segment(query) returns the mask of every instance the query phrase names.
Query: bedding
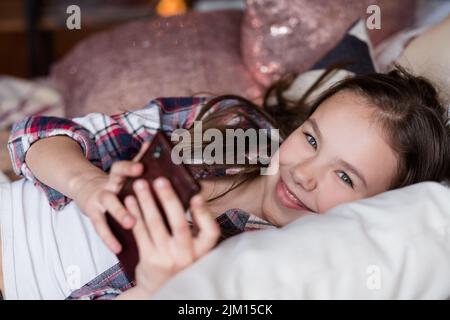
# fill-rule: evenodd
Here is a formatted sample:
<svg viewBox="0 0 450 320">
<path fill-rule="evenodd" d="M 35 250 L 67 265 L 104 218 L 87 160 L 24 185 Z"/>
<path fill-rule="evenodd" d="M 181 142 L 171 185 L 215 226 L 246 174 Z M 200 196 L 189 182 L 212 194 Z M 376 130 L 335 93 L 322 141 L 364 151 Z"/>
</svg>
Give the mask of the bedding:
<svg viewBox="0 0 450 320">
<path fill-rule="evenodd" d="M 252 78 L 241 61 L 240 52 L 240 26 L 243 14 L 241 10 L 221 10 L 208 12 L 190 12 L 184 15 L 131 22 L 110 30 L 98 33 L 83 41 L 66 56 L 52 67 L 51 76 L 64 98 L 68 118 L 76 117 L 92 112 L 101 112 L 109 115 L 139 108 L 145 105 L 152 99 L 163 96 L 189 96 L 199 94 L 220 94 L 229 93 L 243 95 L 250 99 L 258 98 L 262 93 L 262 89 Z"/>
<path fill-rule="evenodd" d="M 425 182 L 383 193 L 373 197 L 337 206 L 322 215 L 315 215 L 302 218 L 280 229 L 246 233 L 227 240 L 215 250 L 172 279 L 155 295 L 154 299 L 446 299 L 450 297 L 450 190 L 447 185 L 434 182 Z"/>
<path fill-rule="evenodd" d="M 0 183 L 8 182 L 10 181 L 8 177 L 1 171 L 0 172 Z"/>
<path fill-rule="evenodd" d="M 14 176 L 13 170 L 9 156 L 9 153 L 7 147 L 7 143 L 9 135 L 9 129 L 3 129 L 5 130 L 0 130 L 0 183 L 9 181 L 9 174 L 13 174 Z"/>
<path fill-rule="evenodd" d="M 328 67 L 344 62 L 351 62 L 350 64 L 341 66 L 333 73 L 326 78 L 307 99 L 306 103 L 310 103 L 324 91 L 340 80 L 353 75 L 360 75 L 375 72 L 375 65 L 372 56 L 370 40 L 363 20 L 357 20 L 347 31 L 338 44 L 317 61 L 311 69 L 296 76 L 293 82 L 288 89 L 283 92 L 284 98 L 293 101 L 299 100 L 306 92 L 319 78 Z"/>
<path fill-rule="evenodd" d="M 61 95 L 52 85 L 50 81 L 46 78 L 39 78 L 32 80 L 26 80 L 4 75 L 0 76 L 0 182 L 6 182 L 15 177 L 10 161 L 8 151 L 6 146 L 11 126 L 14 122 L 34 114 L 39 114 L 51 116 L 64 116 L 64 108 Z"/>
<path fill-rule="evenodd" d="M 8 76 L 0 76 L 0 130 L 7 129 L 15 122 L 27 116 L 35 114 L 40 114 L 52 116 L 64 116 L 64 109 L 61 94 L 54 88 L 52 84 L 47 78 L 43 78 L 32 80 L 26 80 Z"/>
<path fill-rule="evenodd" d="M 423 183 L 336 208 L 326 215 L 309 217 L 298 221 L 280 230 L 268 231 L 242 235 L 224 242 L 218 249 L 175 278 L 157 294 L 156 299 L 186 298 L 195 299 L 251 299 L 255 298 L 290 299 L 356 298 L 379 299 L 385 298 L 410 299 L 450 298 L 450 267 L 449 190 L 446 186 L 435 183 Z M 81 61 L 81 51 L 102 54 L 98 48 L 114 44 L 115 38 L 105 33 L 92 39 L 54 68 L 52 75 L 62 82 L 70 101 L 69 115 L 73 116 L 93 111 L 115 112 L 131 101 L 130 109 L 134 108 L 133 102 L 150 95 L 153 89 L 159 95 L 161 87 L 153 86 L 155 74 L 148 78 L 147 82 L 141 83 L 143 75 L 152 68 L 150 64 L 146 65 L 147 69 L 138 71 L 119 70 L 124 73 L 110 73 L 109 81 L 97 84 L 95 74 L 105 66 L 101 63 L 132 61 L 110 52 L 107 57 L 98 57 L 99 65 Z M 412 44 L 404 56 L 410 62 L 416 59 L 427 62 L 446 61 L 445 47 L 449 43 L 428 35 Z M 0 126 L 7 127 L 16 116 L 23 117 L 21 111 L 25 110 L 27 114 L 41 112 L 40 105 L 29 105 L 31 109 L 20 109 L 20 98 L 12 105 L 1 104 Z M 295 99 L 309 83 L 313 83 L 325 66 L 317 62 L 309 72 L 300 75 L 285 96 Z M 229 85 L 245 86 L 245 94 L 260 94 L 260 87 L 254 85 L 248 76 Z M 238 55 L 233 51 L 228 56 L 211 64 L 218 69 L 224 70 L 223 61 L 234 62 Z M 241 73 L 246 68 L 240 64 L 219 79 L 230 81 L 232 72 Z M 445 75 L 446 65 L 433 64 L 432 74 Z M 348 70 L 341 70 L 325 87 L 352 73 Z M 150 44 L 142 34 L 140 52 L 145 53 Z M 428 50 L 430 43 L 443 46 L 431 57 Z M 132 34 L 139 24 L 131 24 L 127 30 Z M 57 107 L 54 115 L 61 115 L 62 108 Z M 422 56 L 414 56 L 415 50 L 422 50 Z M 171 74 L 175 77 L 179 76 L 179 70 Z M 125 52 L 130 58 L 136 53 Z M 156 51 L 159 59 L 161 52 L 159 47 Z M 134 104 L 140 107 L 148 101 Z M 0 183 L 5 178 L 0 171 Z M 427 72 L 427 67 L 421 66 L 423 72 Z M 173 42 L 173 48 L 181 44 Z M 230 21 L 239 21 L 235 16 Z M 208 72 L 205 68 L 197 72 Z M 112 93 L 111 88 L 120 89 Z M 120 106 L 108 104 L 118 102 Z M 180 81 L 180 85 L 190 81 Z M 440 28 L 441 32 L 450 30 Z M 94 87 L 99 91 L 90 91 Z M 282 266 L 277 261 L 285 262 Z"/>
<path fill-rule="evenodd" d="M 450 12 L 446 19 L 431 27 L 415 38 L 408 44 L 396 62 L 401 65 L 410 70 L 414 73 L 425 77 L 431 80 L 438 89 L 440 97 L 445 104 L 450 106 L 450 40 Z"/>
<path fill-rule="evenodd" d="M 393 68 L 395 64 L 399 64 L 414 74 L 426 77 L 437 87 L 440 98 L 445 105 L 450 109 L 450 79 L 448 75 L 450 74 L 450 46 L 447 39 L 450 39 L 450 4 L 441 4 L 441 12 L 447 13 L 447 17 L 432 26 L 426 25 L 420 26 L 400 32 L 382 43 L 375 51 L 375 58 L 378 66 L 381 72 L 387 72 Z M 428 21 L 428 18 L 423 21 Z"/>
<path fill-rule="evenodd" d="M 315 1 L 303 0 L 247 0 L 247 7 L 242 26 L 242 42 L 241 49 L 244 62 L 254 79 L 264 86 L 267 86 L 285 73 L 294 71 L 300 73 L 305 72 L 328 51 L 336 45 L 339 40 L 355 19 L 368 17 L 366 10 L 369 4 L 375 4 L 380 6 L 381 14 L 381 29 L 370 30 L 371 41 L 376 45 L 389 36 L 398 31 L 411 25 L 414 20 L 415 0 L 400 0 L 396 1 L 386 0 L 361 1 L 341 0 L 319 0 Z"/>
<path fill-rule="evenodd" d="M 104 245 L 94 228 L 89 218 L 85 216 L 73 202 L 67 205 L 64 212 L 57 212 L 48 205 L 48 201 L 44 193 L 40 191 L 30 182 L 23 179 L 15 182 L 0 184 L 0 222 L 3 251 L 3 263 L 4 295 L 6 300 L 28 300 L 51 299 L 58 300 L 66 298 L 73 291 L 103 272 L 118 263 L 116 256 Z"/>
</svg>

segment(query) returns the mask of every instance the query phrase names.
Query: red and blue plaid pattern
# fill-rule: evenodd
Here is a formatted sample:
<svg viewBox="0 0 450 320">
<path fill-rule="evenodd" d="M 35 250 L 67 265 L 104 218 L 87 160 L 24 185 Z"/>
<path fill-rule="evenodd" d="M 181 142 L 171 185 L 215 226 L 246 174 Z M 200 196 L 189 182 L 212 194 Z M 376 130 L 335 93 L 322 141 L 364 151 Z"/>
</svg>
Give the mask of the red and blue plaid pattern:
<svg viewBox="0 0 450 320">
<path fill-rule="evenodd" d="M 177 128 L 188 128 L 208 98 L 162 98 L 153 100 L 142 109 L 111 116 L 99 113 L 93 113 L 79 118 L 75 118 L 71 120 L 57 117 L 33 116 L 24 119 L 14 124 L 8 144 L 10 155 L 15 173 L 28 179 L 45 192 L 52 207 L 57 210 L 62 209 L 71 200 L 37 180 L 28 167 L 25 161 L 25 155 L 32 144 L 38 140 L 43 138 L 60 135 L 68 136 L 79 143 L 87 159 L 95 165 L 105 171 L 109 170 L 113 162 L 120 160 L 131 160 L 139 150 L 142 143 L 152 139 L 157 129 L 161 129 L 168 133 Z"/>
</svg>

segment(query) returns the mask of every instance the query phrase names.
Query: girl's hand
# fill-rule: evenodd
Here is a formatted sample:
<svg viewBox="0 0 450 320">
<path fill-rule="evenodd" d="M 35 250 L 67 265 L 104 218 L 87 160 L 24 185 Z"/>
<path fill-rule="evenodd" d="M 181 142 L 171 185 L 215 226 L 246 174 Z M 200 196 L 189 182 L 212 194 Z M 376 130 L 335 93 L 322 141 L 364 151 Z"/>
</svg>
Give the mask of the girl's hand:
<svg viewBox="0 0 450 320">
<path fill-rule="evenodd" d="M 125 200 L 126 207 L 134 217 L 136 221 L 133 231 L 138 247 L 140 259 L 136 269 L 136 287 L 134 292 L 139 292 L 139 297 L 148 298 L 168 280 L 174 275 L 193 263 L 214 247 L 220 235 L 219 227 L 211 212 L 200 194 L 198 194 L 191 199 L 190 206 L 193 217 L 199 229 L 197 236 L 193 237 L 191 230 L 185 217 L 185 212 L 178 197 L 167 179 L 160 177 L 154 181 L 153 187 L 167 216 L 168 221 L 172 234 L 168 230 L 158 209 L 147 182 L 143 180 L 137 180 L 133 185 L 137 199 L 129 195 Z"/>
<path fill-rule="evenodd" d="M 107 223 L 105 213 L 109 212 L 114 219 L 125 229 L 131 229 L 135 223 L 135 219 L 126 209 L 117 196 L 121 188 L 126 177 L 137 177 L 142 174 L 143 167 L 142 163 L 134 161 L 116 161 L 111 167 L 109 174 L 95 176 L 79 185 L 77 194 L 73 199 L 86 216 L 90 218 L 97 232 L 107 247 L 116 254 L 121 251 L 121 245 L 112 233 Z M 148 148 L 149 144 L 147 142 L 143 144 L 139 153 L 135 158 L 136 159 Z"/>
</svg>

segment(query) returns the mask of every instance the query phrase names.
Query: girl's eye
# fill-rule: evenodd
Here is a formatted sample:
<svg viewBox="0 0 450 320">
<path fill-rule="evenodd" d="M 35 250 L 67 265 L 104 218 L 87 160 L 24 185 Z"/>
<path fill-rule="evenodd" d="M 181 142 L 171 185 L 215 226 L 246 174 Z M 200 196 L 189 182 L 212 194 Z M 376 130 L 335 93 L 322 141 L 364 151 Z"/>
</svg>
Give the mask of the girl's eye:
<svg viewBox="0 0 450 320">
<path fill-rule="evenodd" d="M 338 172 L 343 175 L 340 175 L 341 180 L 342 180 L 351 187 L 353 188 L 354 185 L 352 181 L 349 177 L 345 172 Z"/>
<path fill-rule="evenodd" d="M 314 149 L 317 149 L 317 142 L 315 138 L 309 134 L 308 133 L 304 133 L 304 134 L 306 138 L 306 139 L 311 146 L 313 146 Z"/>
<path fill-rule="evenodd" d="M 352 188 L 354 187 L 353 181 L 350 178 L 346 173 L 341 171 L 339 176 L 341 179 L 343 181 Z M 315 149 L 317 149 L 317 142 L 315 138 L 311 135 L 305 132 L 304 133 L 304 134 L 308 143 Z"/>
</svg>

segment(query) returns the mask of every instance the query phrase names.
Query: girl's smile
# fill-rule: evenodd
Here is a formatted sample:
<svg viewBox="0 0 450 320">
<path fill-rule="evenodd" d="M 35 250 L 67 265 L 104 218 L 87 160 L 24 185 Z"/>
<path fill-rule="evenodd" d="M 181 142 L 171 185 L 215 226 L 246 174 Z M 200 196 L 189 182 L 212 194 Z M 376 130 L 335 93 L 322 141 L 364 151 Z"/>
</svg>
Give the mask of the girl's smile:
<svg viewBox="0 0 450 320">
<path fill-rule="evenodd" d="M 279 178 L 276 188 L 276 198 L 277 200 L 281 205 L 291 209 L 302 210 L 308 211 L 312 212 L 312 210 L 306 206 L 303 202 L 301 202 L 298 198 L 288 187 L 281 177 Z"/>
</svg>

